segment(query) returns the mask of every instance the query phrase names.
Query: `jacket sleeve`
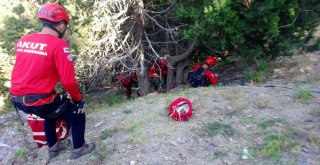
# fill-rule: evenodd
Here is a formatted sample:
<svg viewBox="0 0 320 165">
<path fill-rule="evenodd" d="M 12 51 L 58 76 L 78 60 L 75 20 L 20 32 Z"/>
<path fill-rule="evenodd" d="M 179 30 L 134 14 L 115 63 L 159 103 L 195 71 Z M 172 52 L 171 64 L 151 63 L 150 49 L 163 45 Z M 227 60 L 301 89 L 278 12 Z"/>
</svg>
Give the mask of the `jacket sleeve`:
<svg viewBox="0 0 320 165">
<path fill-rule="evenodd" d="M 149 77 L 154 77 L 153 74 L 156 73 L 156 66 L 154 63 L 149 70 L 148 73 Z"/>
<path fill-rule="evenodd" d="M 69 51 L 69 47 L 66 41 L 58 45 L 54 51 L 55 63 L 58 73 L 60 77 L 61 84 L 63 85 L 65 89 L 71 96 L 74 101 L 80 101 L 82 98 L 78 85 L 75 78 L 75 72 L 72 55 L 71 55 Z"/>
<path fill-rule="evenodd" d="M 217 84 L 218 79 L 219 78 L 215 76 L 212 70 L 208 69 L 205 74 L 209 80 L 209 81 L 211 85 L 216 84 Z"/>
</svg>

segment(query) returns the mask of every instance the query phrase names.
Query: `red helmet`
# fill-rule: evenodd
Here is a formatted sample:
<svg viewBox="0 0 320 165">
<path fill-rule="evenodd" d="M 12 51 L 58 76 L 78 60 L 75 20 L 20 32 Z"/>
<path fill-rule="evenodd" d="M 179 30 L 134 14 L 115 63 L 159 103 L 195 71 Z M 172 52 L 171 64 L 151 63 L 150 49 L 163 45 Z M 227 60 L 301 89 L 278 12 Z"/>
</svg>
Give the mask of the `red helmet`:
<svg viewBox="0 0 320 165">
<path fill-rule="evenodd" d="M 58 22 L 63 20 L 66 21 L 67 24 L 69 24 L 70 20 L 68 16 L 67 11 L 61 6 L 57 4 L 52 3 L 48 3 L 48 4 L 43 5 L 40 9 L 38 13 L 38 19 L 45 19 L 54 22 Z"/>
<path fill-rule="evenodd" d="M 205 59 L 205 63 L 207 63 L 207 64 L 212 66 L 213 65 L 217 62 L 216 61 L 215 57 L 210 56 Z"/>
<path fill-rule="evenodd" d="M 189 119 L 192 115 L 192 105 L 190 101 L 188 99 L 184 98 L 178 98 L 170 104 L 169 109 L 170 107 L 169 114 L 172 119 L 179 121 L 185 120 Z"/>
<path fill-rule="evenodd" d="M 194 71 L 198 69 L 200 66 L 200 64 L 195 64 L 192 66 L 192 70 L 194 70 Z"/>
</svg>

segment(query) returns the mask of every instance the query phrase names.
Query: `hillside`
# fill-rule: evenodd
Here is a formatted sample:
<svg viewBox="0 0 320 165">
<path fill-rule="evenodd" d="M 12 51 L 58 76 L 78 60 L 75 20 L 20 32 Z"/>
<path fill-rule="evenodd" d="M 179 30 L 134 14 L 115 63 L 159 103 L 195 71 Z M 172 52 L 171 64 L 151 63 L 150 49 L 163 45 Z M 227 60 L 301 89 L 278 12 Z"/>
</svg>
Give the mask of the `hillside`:
<svg viewBox="0 0 320 165">
<path fill-rule="evenodd" d="M 272 64 L 273 72 L 267 83 L 263 84 L 253 84 L 209 87 L 192 89 L 187 87 L 181 87 L 165 94 L 159 94 L 153 93 L 146 96 L 111 106 L 105 104 L 101 101 L 91 101 L 87 107 L 87 118 L 86 137 L 87 141 L 96 143 L 97 147 L 95 152 L 75 160 L 68 160 L 71 150 L 67 150 L 47 163 L 47 148 L 43 147 L 37 150 L 27 126 L 22 127 L 17 118 L 14 111 L 0 116 L 0 164 L 48 164 L 52 165 L 67 164 L 71 165 L 78 164 L 98 165 L 103 164 L 150 164 L 155 165 L 169 164 L 189 165 L 226 164 L 230 165 L 249 164 L 290 164 L 313 165 L 320 164 L 320 51 L 291 57 L 280 57 Z M 189 121 L 183 122 L 173 121 L 167 114 L 167 106 L 178 97 L 188 98 L 193 104 L 193 115 Z M 249 148 L 245 159 L 242 159 L 244 148 Z M 276 87 L 265 87 L 266 84 L 272 84 Z"/>
</svg>

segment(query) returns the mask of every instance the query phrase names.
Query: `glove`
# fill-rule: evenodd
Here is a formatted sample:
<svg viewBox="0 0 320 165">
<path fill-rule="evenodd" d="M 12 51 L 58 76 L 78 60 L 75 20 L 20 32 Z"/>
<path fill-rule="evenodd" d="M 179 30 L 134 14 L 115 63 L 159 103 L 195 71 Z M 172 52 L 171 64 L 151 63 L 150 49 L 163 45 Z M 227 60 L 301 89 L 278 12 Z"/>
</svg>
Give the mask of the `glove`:
<svg viewBox="0 0 320 165">
<path fill-rule="evenodd" d="M 84 107 L 85 102 L 82 100 L 78 101 L 80 102 L 74 102 L 77 106 L 79 109 L 83 109 Z"/>
</svg>

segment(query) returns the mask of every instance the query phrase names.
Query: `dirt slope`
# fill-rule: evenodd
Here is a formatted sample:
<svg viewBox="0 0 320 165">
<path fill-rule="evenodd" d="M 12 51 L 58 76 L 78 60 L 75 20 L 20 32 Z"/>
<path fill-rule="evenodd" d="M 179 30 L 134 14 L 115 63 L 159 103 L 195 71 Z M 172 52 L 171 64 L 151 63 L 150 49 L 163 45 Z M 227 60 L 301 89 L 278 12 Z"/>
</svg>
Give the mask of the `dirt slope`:
<svg viewBox="0 0 320 165">
<path fill-rule="evenodd" d="M 166 94 L 152 94 L 123 104 L 110 107 L 102 104 L 96 105 L 91 105 L 92 110 L 87 114 L 87 128 L 86 133 L 87 141 L 96 142 L 97 148 L 95 152 L 75 160 L 68 160 L 70 150 L 64 152 L 49 162 L 50 165 L 68 164 L 72 165 L 77 164 L 150 164 L 155 165 L 170 164 L 192 165 L 197 164 L 201 165 L 214 164 L 290 164 L 313 165 L 320 164 L 320 92 L 320 61 L 320 53 L 316 52 L 311 54 L 297 55 L 290 58 L 280 57 L 273 65 L 273 76 L 267 84 L 272 84 L 277 87 L 264 87 L 265 84 L 240 86 L 223 86 L 193 89 L 182 87 Z M 47 148 L 36 149 L 26 126 L 22 128 L 13 112 L 0 116 L 0 164 L 47 164 Z M 170 119 L 167 115 L 167 106 L 178 97 L 188 98 L 192 102 L 194 109 L 192 118 L 186 122 L 177 122 Z M 244 147 L 248 147 L 247 159 L 242 159 Z M 27 155 L 18 154 L 22 151 L 27 151 Z M 271 147 L 279 147 L 279 151 Z"/>
</svg>

